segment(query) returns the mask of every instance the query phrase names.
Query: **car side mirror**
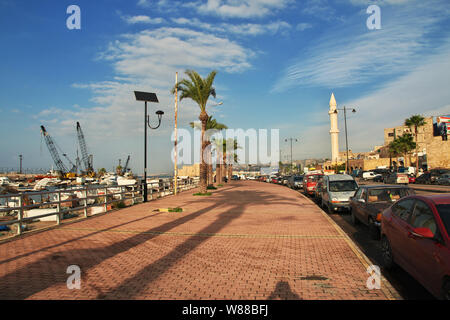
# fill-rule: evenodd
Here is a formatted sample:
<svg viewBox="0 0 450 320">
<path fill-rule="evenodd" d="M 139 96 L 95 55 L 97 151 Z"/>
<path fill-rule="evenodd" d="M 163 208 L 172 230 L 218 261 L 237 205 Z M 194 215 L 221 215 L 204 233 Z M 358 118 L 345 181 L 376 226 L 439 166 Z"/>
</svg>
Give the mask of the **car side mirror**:
<svg viewBox="0 0 450 320">
<path fill-rule="evenodd" d="M 428 228 L 414 228 L 411 233 L 414 237 L 422 238 L 427 239 L 434 239 L 435 236 L 432 231 Z"/>
</svg>

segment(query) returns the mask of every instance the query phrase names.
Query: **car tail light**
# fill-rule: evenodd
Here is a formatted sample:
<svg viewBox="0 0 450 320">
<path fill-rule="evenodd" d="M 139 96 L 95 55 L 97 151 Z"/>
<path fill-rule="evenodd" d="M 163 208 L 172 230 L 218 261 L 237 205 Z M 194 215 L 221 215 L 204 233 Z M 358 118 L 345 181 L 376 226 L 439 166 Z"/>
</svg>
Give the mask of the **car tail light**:
<svg viewBox="0 0 450 320">
<path fill-rule="evenodd" d="M 376 219 L 379 223 L 381 220 L 382 214 L 380 213 L 378 213 Z"/>
</svg>

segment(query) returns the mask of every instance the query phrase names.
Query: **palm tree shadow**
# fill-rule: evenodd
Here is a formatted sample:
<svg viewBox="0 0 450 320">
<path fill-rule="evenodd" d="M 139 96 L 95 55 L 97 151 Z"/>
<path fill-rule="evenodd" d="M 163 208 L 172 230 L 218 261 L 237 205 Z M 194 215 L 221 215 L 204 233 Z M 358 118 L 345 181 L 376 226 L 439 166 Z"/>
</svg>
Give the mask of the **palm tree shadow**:
<svg viewBox="0 0 450 320">
<path fill-rule="evenodd" d="M 274 300 L 278 299 L 285 300 L 301 300 L 300 296 L 293 292 L 288 282 L 286 281 L 279 281 L 276 285 L 274 290 L 267 299 L 268 300 Z"/>
<path fill-rule="evenodd" d="M 248 196 L 252 198 L 251 203 L 267 204 L 285 200 L 286 198 L 260 191 L 254 191 L 247 195 L 241 191 L 231 188 L 226 192 L 218 193 L 215 203 L 189 214 L 124 239 L 103 247 L 92 249 L 80 249 L 62 250 L 58 252 L 54 252 L 14 270 L 0 278 L 0 299 L 24 299 L 55 285 L 64 284 L 67 279 L 66 268 L 70 265 L 78 265 L 84 275 L 90 269 L 103 262 L 144 243 L 174 228 L 182 225 L 200 217 L 211 210 L 222 208 L 227 209 L 219 214 L 217 218 L 197 233 L 203 236 L 195 235 L 191 236 L 173 249 L 163 257 L 145 266 L 132 277 L 126 278 L 127 272 L 122 269 L 122 277 L 123 281 L 114 288 L 108 291 L 97 289 L 98 283 L 86 284 L 97 292 L 97 299 L 125 298 L 129 299 L 137 296 L 153 282 L 201 244 L 211 237 L 204 235 L 217 233 L 234 220 L 243 214 L 248 203 Z M 287 283 L 279 287 L 286 289 Z M 229 199 L 233 199 L 232 204 Z"/>
</svg>

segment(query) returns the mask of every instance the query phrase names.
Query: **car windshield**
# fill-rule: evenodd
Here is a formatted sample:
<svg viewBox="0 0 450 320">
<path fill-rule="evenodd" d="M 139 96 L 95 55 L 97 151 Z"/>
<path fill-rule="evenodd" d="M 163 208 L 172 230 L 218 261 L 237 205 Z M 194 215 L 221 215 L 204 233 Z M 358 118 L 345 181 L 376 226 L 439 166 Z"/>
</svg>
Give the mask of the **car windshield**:
<svg viewBox="0 0 450 320">
<path fill-rule="evenodd" d="M 331 181 L 329 184 L 329 191 L 334 192 L 339 192 L 354 191 L 357 189 L 357 185 L 355 181 L 351 180 L 346 180 L 348 181 Z"/>
<path fill-rule="evenodd" d="M 309 176 L 308 177 L 308 182 L 317 182 L 319 180 L 320 176 L 321 175 L 311 175 Z"/>
<path fill-rule="evenodd" d="M 436 205 L 437 210 L 446 229 L 448 235 L 449 233 L 450 235 L 450 204 L 439 204 L 441 205 Z"/>
<path fill-rule="evenodd" d="M 368 202 L 394 202 L 405 196 L 412 194 L 411 190 L 407 188 L 378 188 L 376 189 L 369 189 L 368 198 Z"/>
<path fill-rule="evenodd" d="M 294 181 L 302 181 L 303 179 L 303 177 L 294 177 Z"/>
</svg>

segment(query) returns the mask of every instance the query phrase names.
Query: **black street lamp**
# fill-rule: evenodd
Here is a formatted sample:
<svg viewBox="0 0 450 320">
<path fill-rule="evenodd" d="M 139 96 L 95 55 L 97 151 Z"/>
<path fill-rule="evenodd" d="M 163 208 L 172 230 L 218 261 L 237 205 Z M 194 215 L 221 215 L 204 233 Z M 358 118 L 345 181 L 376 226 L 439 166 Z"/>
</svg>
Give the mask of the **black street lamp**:
<svg viewBox="0 0 450 320">
<path fill-rule="evenodd" d="M 155 93 L 142 92 L 134 91 L 135 95 L 137 101 L 145 101 L 144 129 L 144 183 L 143 198 L 144 198 L 143 202 L 147 202 L 147 197 L 148 193 L 147 186 L 147 125 L 151 129 L 155 129 L 159 128 L 162 119 L 163 111 L 159 110 L 155 113 L 158 117 L 158 124 L 155 128 L 150 125 L 150 117 L 147 113 L 147 102 L 159 103 L 158 99 Z"/>
<path fill-rule="evenodd" d="M 349 161 L 349 157 L 348 152 L 349 154 L 348 143 L 347 125 L 346 114 L 346 108 L 345 106 L 341 109 L 336 108 L 335 113 L 338 113 L 337 110 L 343 110 L 344 112 L 345 131 L 346 141 L 346 166 L 345 171 L 347 175 L 348 173 Z M 356 111 L 353 107 L 352 112 L 352 113 L 356 113 Z"/>
</svg>

